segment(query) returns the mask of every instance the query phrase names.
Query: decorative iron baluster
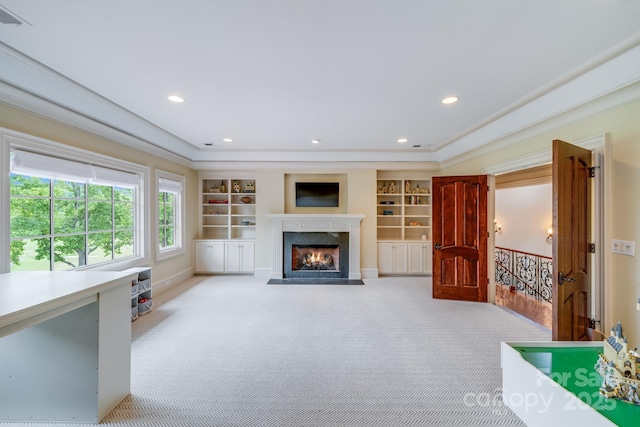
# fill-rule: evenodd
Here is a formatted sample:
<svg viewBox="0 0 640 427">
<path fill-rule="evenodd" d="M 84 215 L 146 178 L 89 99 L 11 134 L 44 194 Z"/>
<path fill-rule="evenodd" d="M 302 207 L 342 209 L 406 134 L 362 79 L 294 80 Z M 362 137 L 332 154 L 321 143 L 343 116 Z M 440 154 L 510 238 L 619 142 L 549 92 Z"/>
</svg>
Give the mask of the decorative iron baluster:
<svg viewBox="0 0 640 427">
<path fill-rule="evenodd" d="M 514 287 L 516 292 L 520 292 L 551 303 L 552 297 L 552 259 L 544 256 L 522 252 L 506 248 L 496 247 L 495 251 L 496 273 L 496 283 L 506 286 Z"/>
</svg>

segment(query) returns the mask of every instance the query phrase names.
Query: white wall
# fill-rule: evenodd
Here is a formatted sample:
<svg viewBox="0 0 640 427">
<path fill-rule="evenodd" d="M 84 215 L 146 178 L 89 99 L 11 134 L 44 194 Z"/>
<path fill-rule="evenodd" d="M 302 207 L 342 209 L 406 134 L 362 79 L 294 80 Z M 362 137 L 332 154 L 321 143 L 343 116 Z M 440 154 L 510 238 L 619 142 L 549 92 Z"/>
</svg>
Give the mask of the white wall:
<svg viewBox="0 0 640 427">
<path fill-rule="evenodd" d="M 552 188 L 551 184 L 501 189 L 495 190 L 495 219 L 503 230 L 495 235 L 495 245 L 497 246 L 549 257 L 552 257 L 552 246 L 546 243 L 547 232 L 552 223 Z"/>
</svg>

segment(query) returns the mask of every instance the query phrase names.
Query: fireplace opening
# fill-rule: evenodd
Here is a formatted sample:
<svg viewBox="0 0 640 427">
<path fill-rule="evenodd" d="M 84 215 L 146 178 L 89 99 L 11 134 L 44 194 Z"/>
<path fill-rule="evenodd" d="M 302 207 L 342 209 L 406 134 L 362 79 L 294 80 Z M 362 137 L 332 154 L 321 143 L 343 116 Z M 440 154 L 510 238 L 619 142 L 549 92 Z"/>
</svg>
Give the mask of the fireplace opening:
<svg viewBox="0 0 640 427">
<path fill-rule="evenodd" d="M 349 278 L 349 232 L 283 232 L 283 278 Z"/>
<path fill-rule="evenodd" d="M 306 244 L 304 245 L 292 245 L 292 271 L 340 271 L 340 245 L 320 245 Z"/>
</svg>

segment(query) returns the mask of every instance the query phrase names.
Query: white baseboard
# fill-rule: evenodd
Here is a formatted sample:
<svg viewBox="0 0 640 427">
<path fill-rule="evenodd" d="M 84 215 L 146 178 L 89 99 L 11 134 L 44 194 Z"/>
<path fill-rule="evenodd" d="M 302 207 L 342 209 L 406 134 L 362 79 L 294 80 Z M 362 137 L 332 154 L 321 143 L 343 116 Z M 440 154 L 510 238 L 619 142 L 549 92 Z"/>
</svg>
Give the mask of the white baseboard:
<svg viewBox="0 0 640 427">
<path fill-rule="evenodd" d="M 258 268 L 254 270 L 254 277 L 261 279 L 262 279 L 266 282 L 267 281 L 271 278 L 272 269 L 270 268 Z"/>
<path fill-rule="evenodd" d="M 153 282 L 152 289 L 154 295 L 160 294 L 166 290 L 183 282 L 189 279 L 194 276 L 194 268 L 189 268 L 171 276 L 163 278 L 159 280 L 153 278 L 153 269 L 152 272 L 152 278 Z"/>
<path fill-rule="evenodd" d="M 361 273 L 362 279 L 376 279 L 379 277 L 378 270 L 377 268 L 371 268 L 367 269 L 361 269 Z"/>
</svg>

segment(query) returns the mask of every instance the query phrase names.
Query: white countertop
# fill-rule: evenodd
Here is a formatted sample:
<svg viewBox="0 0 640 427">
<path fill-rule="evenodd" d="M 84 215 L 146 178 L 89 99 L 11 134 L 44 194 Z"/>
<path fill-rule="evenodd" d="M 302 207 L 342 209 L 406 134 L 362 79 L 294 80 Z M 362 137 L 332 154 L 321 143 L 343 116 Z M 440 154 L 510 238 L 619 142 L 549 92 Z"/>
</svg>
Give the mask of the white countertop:
<svg viewBox="0 0 640 427">
<path fill-rule="evenodd" d="M 0 274 L 0 337 L 31 325 L 48 319 L 97 300 L 99 293 L 137 277 L 137 273 L 130 271 L 60 271 L 58 272 L 17 272 Z"/>
</svg>

